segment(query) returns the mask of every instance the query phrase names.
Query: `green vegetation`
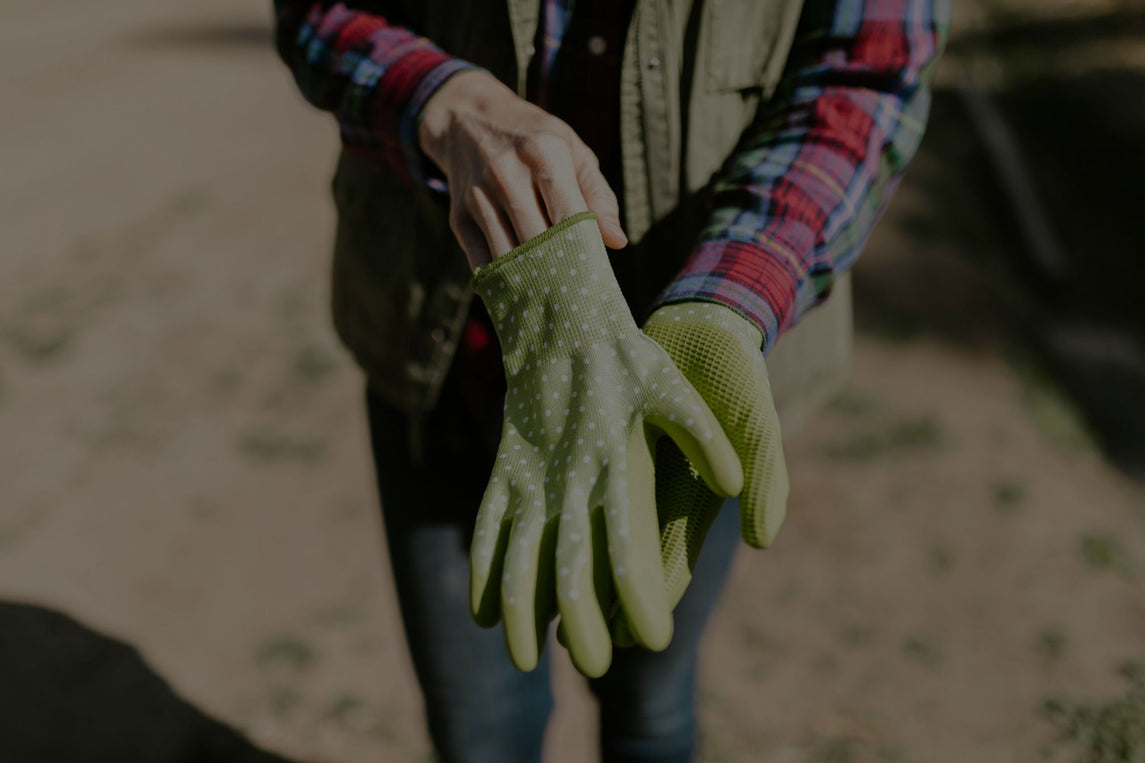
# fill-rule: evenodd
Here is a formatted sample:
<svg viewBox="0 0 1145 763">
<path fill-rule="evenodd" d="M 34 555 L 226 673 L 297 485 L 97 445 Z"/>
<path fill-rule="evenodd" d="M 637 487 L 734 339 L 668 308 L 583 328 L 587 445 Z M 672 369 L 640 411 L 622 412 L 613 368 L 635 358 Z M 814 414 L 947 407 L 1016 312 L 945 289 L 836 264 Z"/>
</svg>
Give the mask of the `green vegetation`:
<svg viewBox="0 0 1145 763">
<path fill-rule="evenodd" d="M 1066 699 L 1050 699 L 1043 704 L 1043 713 L 1060 733 L 1059 740 L 1073 756 L 1069 759 L 1076 763 L 1145 763 L 1145 663 L 1135 662 L 1122 667 L 1121 672 L 1130 685 L 1124 697 L 1110 702 L 1087 705 Z"/>
<path fill-rule="evenodd" d="M 1081 553 L 1087 565 L 1096 570 L 1113 570 L 1124 574 L 1129 572 L 1129 561 L 1127 552 L 1120 542 L 1111 536 L 1101 535 L 1086 535 L 1081 540 L 1080 547 Z"/>
<path fill-rule="evenodd" d="M 282 636 L 269 639 L 258 648 L 256 658 L 259 668 L 267 672 L 277 672 L 285 668 L 292 672 L 301 672 L 312 666 L 317 660 L 316 650 L 307 642 L 293 636 Z"/>
<path fill-rule="evenodd" d="M 1069 645 L 1068 635 L 1058 626 L 1051 626 L 1043 630 L 1038 637 L 1038 651 L 1049 660 L 1056 661 L 1063 656 Z"/>
<path fill-rule="evenodd" d="M 993 488 L 993 499 L 994 507 L 1001 513 L 1013 513 L 1020 510 L 1024 505 L 1027 499 L 1027 489 L 1024 484 L 1013 481 L 996 482 Z"/>
<path fill-rule="evenodd" d="M 945 656 L 941 647 L 936 640 L 923 636 L 913 636 L 905 639 L 902 644 L 902 651 L 907 657 L 933 670 L 939 670 L 945 662 Z"/>
<path fill-rule="evenodd" d="M 867 460 L 882 456 L 932 451 L 938 449 L 946 439 L 941 425 L 932 415 L 923 415 L 918 417 L 906 419 L 895 422 L 881 430 L 864 433 L 828 446 L 824 450 L 825 455 L 836 460 Z"/>
<path fill-rule="evenodd" d="M 320 460 L 325 454 L 325 444 L 316 438 L 289 434 L 285 432 L 266 429 L 247 431 L 239 439 L 238 445 L 241 452 L 252 459 L 266 462 L 288 460 L 312 462 Z"/>
<path fill-rule="evenodd" d="M 930 566 L 932 571 L 937 574 L 942 574 L 950 571 L 955 565 L 957 556 L 952 546 L 944 544 L 937 544 L 930 549 Z"/>
</svg>

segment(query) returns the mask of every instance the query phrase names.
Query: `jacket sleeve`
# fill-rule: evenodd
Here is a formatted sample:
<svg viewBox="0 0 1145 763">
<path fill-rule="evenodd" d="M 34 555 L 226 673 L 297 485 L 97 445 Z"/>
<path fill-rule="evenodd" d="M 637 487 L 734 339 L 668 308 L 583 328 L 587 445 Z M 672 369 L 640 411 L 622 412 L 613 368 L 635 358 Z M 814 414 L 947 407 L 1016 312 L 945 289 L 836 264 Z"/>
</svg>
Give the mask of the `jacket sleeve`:
<svg viewBox="0 0 1145 763">
<path fill-rule="evenodd" d="M 759 327 L 764 336 L 764 352 L 809 309 L 828 297 L 835 277 L 853 265 L 906 166 L 917 150 L 929 111 L 932 73 L 949 28 L 950 0 L 807 0 L 786 68 L 774 94 L 715 177 L 709 222 L 678 276 L 658 298 L 657 305 L 690 301 L 713 301 L 732 308 Z"/>
<path fill-rule="evenodd" d="M 275 0 L 275 40 L 280 57 L 288 65 L 305 99 L 316 107 L 333 113 L 338 120 L 344 151 L 369 158 L 413 188 L 423 184 L 436 191 L 445 190 L 438 171 L 417 144 L 417 126 L 422 107 L 437 88 L 458 71 L 479 67 L 449 55 L 404 23 L 396 2 L 374 2 L 367 11 L 361 2 L 336 2 L 332 0 Z"/>
</svg>

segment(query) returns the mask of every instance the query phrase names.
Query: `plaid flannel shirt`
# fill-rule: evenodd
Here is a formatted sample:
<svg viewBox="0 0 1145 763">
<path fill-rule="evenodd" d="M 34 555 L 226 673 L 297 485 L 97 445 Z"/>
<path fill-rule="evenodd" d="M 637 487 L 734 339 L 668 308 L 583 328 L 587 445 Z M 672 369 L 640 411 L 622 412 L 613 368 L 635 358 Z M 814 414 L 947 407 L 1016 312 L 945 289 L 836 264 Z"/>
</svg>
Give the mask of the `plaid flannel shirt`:
<svg viewBox="0 0 1145 763">
<path fill-rule="evenodd" d="M 829 295 L 834 278 L 853 264 L 920 141 L 929 109 L 929 78 L 949 25 L 949 0 L 806 0 L 787 66 L 766 112 L 717 175 L 710 219 L 687 262 L 656 303 L 709 301 L 727 305 L 763 331 L 765 353 L 788 327 Z M 410 183 L 447 191 L 417 144 L 417 118 L 426 100 L 450 75 L 475 65 L 450 57 L 431 42 L 398 24 L 332 0 L 276 0 L 279 43 L 307 100 L 337 114 L 345 149 L 372 158 Z M 610 183 L 617 179 L 617 92 L 605 85 L 619 82 L 620 49 L 633 0 L 572 0 L 544 0 L 536 55 L 529 76 L 528 98 L 568 122 L 597 154 Z M 484 343 L 487 339 L 468 329 L 463 344 Z"/>
</svg>

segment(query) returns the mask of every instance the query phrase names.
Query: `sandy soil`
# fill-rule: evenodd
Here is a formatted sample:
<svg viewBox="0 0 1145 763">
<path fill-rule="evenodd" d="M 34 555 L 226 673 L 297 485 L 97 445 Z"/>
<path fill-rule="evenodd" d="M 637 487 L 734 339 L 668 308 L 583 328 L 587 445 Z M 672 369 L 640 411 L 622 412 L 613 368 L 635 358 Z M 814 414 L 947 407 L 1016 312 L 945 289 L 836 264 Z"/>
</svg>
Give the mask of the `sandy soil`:
<svg viewBox="0 0 1145 763">
<path fill-rule="evenodd" d="M 304 104 L 266 42 L 269 3 L 121 1 L 114 7 L 45 0 L 0 9 L 0 76 L 6 96 L 0 143 L 0 598 L 47 603 L 135 646 L 183 696 L 266 747 L 298 759 L 336 762 L 428 760 L 429 750 L 383 553 L 357 372 L 336 344 L 325 312 L 332 211 L 327 189 L 337 141 L 333 123 Z M 910 222 L 948 212 L 922 180 L 941 176 L 942 158 L 924 155 L 859 267 L 859 299 L 930 320 L 909 333 L 890 331 L 877 310 L 861 323 L 852 389 L 788 443 L 793 492 L 788 523 L 771 552 L 742 551 L 706 643 L 701 696 L 706 761 L 933 761 L 940 763 L 1034 761 L 1055 733 L 1039 710 L 1049 697 L 1108 698 L 1124 690 L 1115 668 L 1145 654 L 1145 495 L 1104 464 L 1068 402 L 1001 337 L 1006 305 L 960 243 L 920 238 Z M 559 647 L 560 705 L 548 742 L 551 762 L 591 761 L 594 720 L 581 685 Z M 935 330 L 966 319 L 967 305 L 988 307 L 969 333 Z"/>
</svg>

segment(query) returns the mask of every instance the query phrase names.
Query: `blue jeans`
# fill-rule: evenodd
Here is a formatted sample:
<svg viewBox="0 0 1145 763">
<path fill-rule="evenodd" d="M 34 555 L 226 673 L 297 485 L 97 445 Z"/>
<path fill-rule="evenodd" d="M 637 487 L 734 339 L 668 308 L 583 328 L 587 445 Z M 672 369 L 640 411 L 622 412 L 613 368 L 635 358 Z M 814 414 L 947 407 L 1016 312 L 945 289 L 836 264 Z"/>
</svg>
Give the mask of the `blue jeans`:
<svg viewBox="0 0 1145 763">
<path fill-rule="evenodd" d="M 410 438 L 411 417 L 367 392 L 371 435 L 388 547 L 408 645 L 424 698 L 430 735 L 441 763 L 533 763 L 541 760 L 543 734 L 553 707 L 548 661 L 525 674 L 511 664 L 500 628 L 483 630 L 472 621 L 468 605 L 468 550 L 476 512 L 492 466 L 500 420 L 500 404 L 484 416 L 476 414 L 455 374 L 450 374 L 437 407 L 417 427 L 420 435 Z M 696 742 L 694 695 L 698 646 L 708 618 L 726 578 L 738 537 L 738 505 L 725 505 L 707 538 L 690 587 L 675 612 L 674 638 L 666 650 L 657 654 L 639 647 L 615 650 L 610 671 L 589 685 L 600 706 L 600 749 L 604 763 L 647 762 L 683 763 L 691 760 Z"/>
</svg>

